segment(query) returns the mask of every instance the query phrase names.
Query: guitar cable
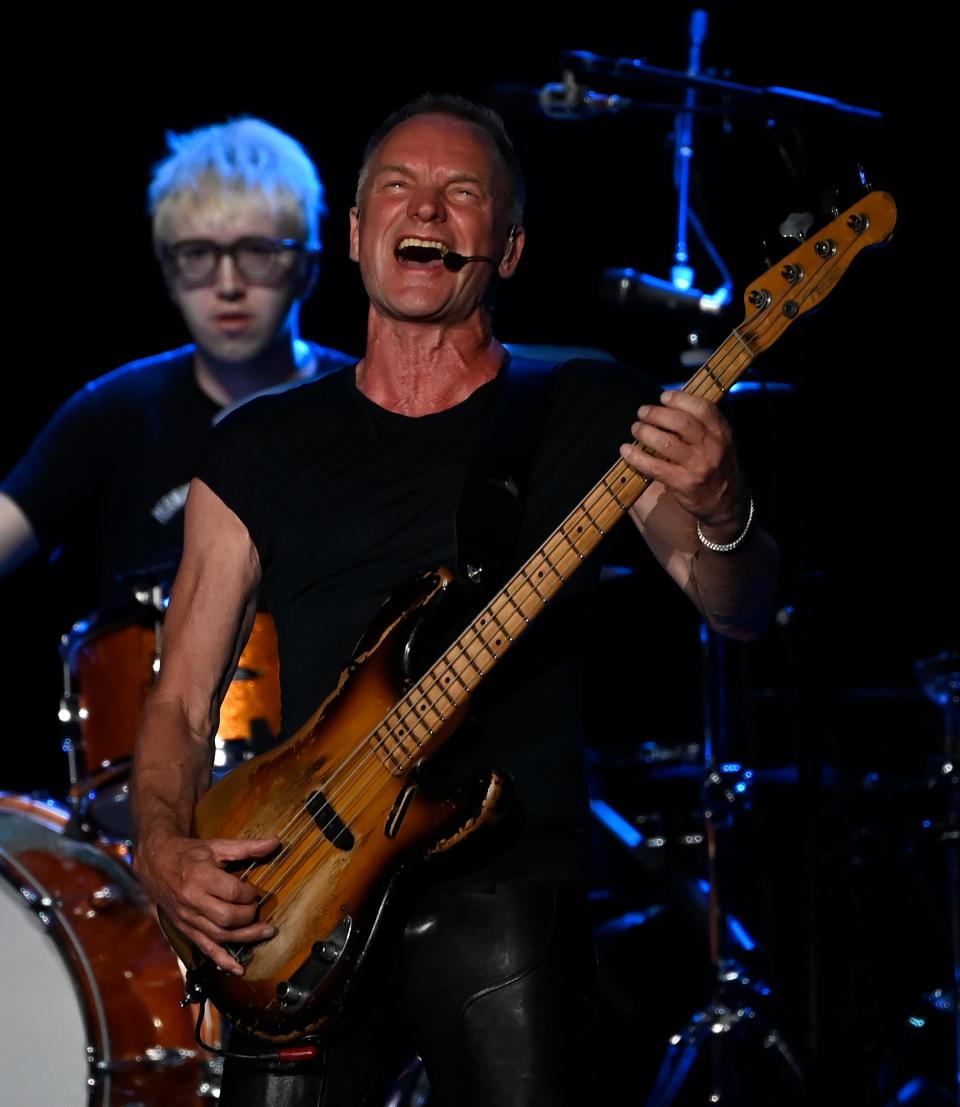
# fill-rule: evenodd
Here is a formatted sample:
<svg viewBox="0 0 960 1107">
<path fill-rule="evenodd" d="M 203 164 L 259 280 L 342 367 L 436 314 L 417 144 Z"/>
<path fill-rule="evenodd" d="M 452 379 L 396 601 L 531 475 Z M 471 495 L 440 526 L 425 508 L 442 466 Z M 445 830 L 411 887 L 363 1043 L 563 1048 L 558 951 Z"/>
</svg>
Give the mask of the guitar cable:
<svg viewBox="0 0 960 1107">
<path fill-rule="evenodd" d="M 202 1035 L 202 1024 L 206 1013 L 207 997 L 199 997 L 199 1012 L 195 1026 L 195 1038 L 200 1047 L 210 1053 L 220 1057 L 260 1063 L 279 1063 L 301 1062 L 314 1060 L 320 1055 L 320 1047 L 316 1045 L 308 1045 L 287 1047 L 274 1051 L 258 1053 L 241 1053 L 214 1046 L 204 1041 Z"/>
</svg>

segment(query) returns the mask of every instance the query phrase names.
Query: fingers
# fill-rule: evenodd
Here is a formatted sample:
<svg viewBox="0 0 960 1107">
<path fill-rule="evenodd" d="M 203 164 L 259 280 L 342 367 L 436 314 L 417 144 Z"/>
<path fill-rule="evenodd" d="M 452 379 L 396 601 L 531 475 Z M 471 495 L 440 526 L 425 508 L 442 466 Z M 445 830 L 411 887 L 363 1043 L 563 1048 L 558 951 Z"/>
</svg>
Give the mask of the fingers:
<svg viewBox="0 0 960 1107">
<path fill-rule="evenodd" d="M 704 398 L 681 391 L 667 390 L 662 393 L 660 398 L 662 407 L 652 409 L 677 414 L 692 418 L 707 428 L 713 430 L 722 428 L 729 429 L 729 424 L 717 404 Z"/>
<path fill-rule="evenodd" d="M 198 911 L 218 929 L 234 931 L 252 923 L 257 908 L 264 891 L 245 879 L 246 874 L 229 873 L 222 867 L 226 863 L 271 853 L 279 846 L 279 840 L 275 838 L 253 840 L 215 839 L 197 843 L 198 847 L 180 868 L 182 873 L 180 899 Z"/>
<path fill-rule="evenodd" d="M 695 445 L 710 439 L 716 439 L 723 448 L 732 440 L 732 433 L 728 422 L 715 404 L 702 398 L 675 391 L 666 391 L 661 394 L 662 405 L 643 405 L 638 411 L 638 423 L 633 426 L 657 427 L 685 443 Z"/>
<path fill-rule="evenodd" d="M 700 519 L 729 514 L 739 486 L 738 468 L 730 425 L 712 402 L 682 392 L 668 391 L 661 394 L 662 405 L 643 405 L 638 411 L 638 420 L 631 429 L 635 441 L 621 446 L 620 456 L 642 475 L 660 482 L 675 494 L 686 511 Z"/>
<path fill-rule="evenodd" d="M 266 838 L 250 839 L 231 839 L 219 838 L 206 840 L 206 845 L 217 860 L 223 862 L 242 860 L 248 857 L 262 857 L 268 855 L 280 846 L 280 839 L 274 835 Z"/>
<path fill-rule="evenodd" d="M 255 943 L 269 939 L 275 935 L 276 929 L 268 924 L 258 923 L 248 926 L 228 929 L 215 927 L 209 919 L 198 913 L 182 913 L 172 917 L 178 928 L 195 946 L 221 969 L 235 975 L 243 975 L 244 969 L 229 951 L 234 945 Z"/>
<path fill-rule="evenodd" d="M 280 846 L 279 838 L 269 837 L 258 839 L 179 839 L 166 842 L 159 855 L 162 860 L 159 871 L 154 871 L 152 883 L 156 897 L 175 926 L 204 954 L 225 971 L 242 976 L 243 968 L 226 948 L 235 944 L 265 941 L 276 933 L 270 922 L 256 920 L 265 891 L 224 869 L 226 864 L 252 858 L 266 857 Z"/>
<path fill-rule="evenodd" d="M 257 889 L 217 868 L 211 874 L 208 867 L 206 873 L 198 867 L 175 891 L 167 908 L 167 913 L 184 935 L 221 968 L 237 975 L 242 975 L 243 969 L 228 950 L 230 946 L 267 940 L 275 935 L 276 929 L 269 921 L 256 919 L 261 900 Z"/>
</svg>

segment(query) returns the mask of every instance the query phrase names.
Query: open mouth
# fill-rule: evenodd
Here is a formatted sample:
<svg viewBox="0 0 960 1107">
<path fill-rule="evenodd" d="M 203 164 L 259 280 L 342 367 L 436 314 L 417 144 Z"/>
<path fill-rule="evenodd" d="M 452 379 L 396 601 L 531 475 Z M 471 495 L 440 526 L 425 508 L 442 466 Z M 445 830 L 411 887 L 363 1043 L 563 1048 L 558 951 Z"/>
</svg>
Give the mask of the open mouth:
<svg viewBox="0 0 960 1107">
<path fill-rule="evenodd" d="M 426 239 L 415 237 L 404 237 L 398 244 L 395 250 L 395 255 L 402 261 L 418 264 L 428 264 L 442 261 L 443 257 L 449 252 L 449 247 L 444 243 L 437 240 Z"/>
</svg>

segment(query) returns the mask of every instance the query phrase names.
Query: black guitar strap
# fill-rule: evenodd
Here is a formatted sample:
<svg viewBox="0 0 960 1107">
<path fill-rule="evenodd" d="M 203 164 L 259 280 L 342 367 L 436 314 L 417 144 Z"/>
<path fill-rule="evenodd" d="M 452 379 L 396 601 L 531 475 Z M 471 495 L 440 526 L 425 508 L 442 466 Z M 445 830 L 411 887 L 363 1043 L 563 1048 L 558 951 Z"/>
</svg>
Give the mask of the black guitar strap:
<svg viewBox="0 0 960 1107">
<path fill-rule="evenodd" d="M 515 553 L 534 458 L 539 447 L 548 406 L 547 391 L 558 362 L 511 355 L 497 381 L 496 391 L 489 404 L 482 433 L 466 480 L 456 516 L 456 563 L 459 580 L 471 590 L 491 587 L 504 575 Z"/>
</svg>

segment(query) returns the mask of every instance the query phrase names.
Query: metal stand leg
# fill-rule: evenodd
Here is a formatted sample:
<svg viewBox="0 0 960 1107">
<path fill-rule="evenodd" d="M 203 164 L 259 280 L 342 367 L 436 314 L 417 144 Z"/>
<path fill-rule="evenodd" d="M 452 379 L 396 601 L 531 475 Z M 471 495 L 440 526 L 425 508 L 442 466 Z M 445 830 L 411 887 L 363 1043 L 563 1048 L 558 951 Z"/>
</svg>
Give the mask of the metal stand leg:
<svg viewBox="0 0 960 1107">
<path fill-rule="evenodd" d="M 704 743 L 705 773 L 703 791 L 707 851 L 708 913 L 710 957 L 714 972 L 714 990 L 711 1004 L 694 1014 L 681 1032 L 671 1038 L 645 1107 L 669 1107 L 674 1104 L 701 1054 L 708 1051 L 709 1069 L 708 1104 L 746 1107 L 737 1064 L 737 1049 L 748 1042 L 765 1050 L 775 1049 L 782 1062 L 781 1075 L 798 1093 L 795 1098 L 799 1102 L 804 1077 L 801 1067 L 778 1030 L 766 1021 L 755 1006 L 769 990 L 757 985 L 730 954 L 729 921 L 725 900 L 730 864 L 729 850 L 724 848 L 732 823 L 734 806 L 746 796 L 753 774 L 726 759 L 726 715 L 723 641 L 705 626 L 702 630 L 704 685 Z"/>
</svg>

